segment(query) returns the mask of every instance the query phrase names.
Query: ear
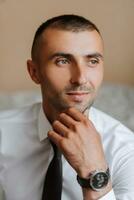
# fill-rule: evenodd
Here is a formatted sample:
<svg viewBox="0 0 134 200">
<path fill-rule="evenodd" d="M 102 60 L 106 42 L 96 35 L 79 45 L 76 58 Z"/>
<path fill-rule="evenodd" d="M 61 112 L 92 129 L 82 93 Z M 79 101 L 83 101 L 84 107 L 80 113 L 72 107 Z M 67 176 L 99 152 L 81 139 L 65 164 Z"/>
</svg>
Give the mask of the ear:
<svg viewBox="0 0 134 200">
<path fill-rule="evenodd" d="M 39 72 L 37 71 L 39 71 L 38 68 L 37 64 L 31 60 L 27 60 L 27 69 L 31 78 L 36 84 L 40 84 Z"/>
</svg>

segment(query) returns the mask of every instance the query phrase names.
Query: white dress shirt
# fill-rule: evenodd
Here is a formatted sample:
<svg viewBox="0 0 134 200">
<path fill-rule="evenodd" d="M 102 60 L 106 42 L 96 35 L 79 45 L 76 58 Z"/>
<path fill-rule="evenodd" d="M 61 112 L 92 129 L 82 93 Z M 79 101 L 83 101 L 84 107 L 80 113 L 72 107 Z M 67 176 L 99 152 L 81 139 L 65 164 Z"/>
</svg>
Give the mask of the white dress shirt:
<svg viewBox="0 0 134 200">
<path fill-rule="evenodd" d="M 52 128 L 45 115 L 44 115 L 41 103 L 40 103 L 22 108 L 12 110 L 2 111 L 0 114 L 0 184 L 4 190 L 6 200 L 41 200 L 44 180 L 48 166 L 53 156 L 53 151 L 47 137 L 47 132 Z M 98 132 L 100 133 L 106 158 L 110 169 L 113 189 L 99 200 L 134 200 L 134 136 L 132 132 L 125 127 L 119 122 L 94 108 L 90 108 L 89 117 L 94 124 Z M 63 183 L 62 200 L 82 200 L 82 190 L 76 179 L 76 173 L 74 170 L 63 157 Z"/>
</svg>

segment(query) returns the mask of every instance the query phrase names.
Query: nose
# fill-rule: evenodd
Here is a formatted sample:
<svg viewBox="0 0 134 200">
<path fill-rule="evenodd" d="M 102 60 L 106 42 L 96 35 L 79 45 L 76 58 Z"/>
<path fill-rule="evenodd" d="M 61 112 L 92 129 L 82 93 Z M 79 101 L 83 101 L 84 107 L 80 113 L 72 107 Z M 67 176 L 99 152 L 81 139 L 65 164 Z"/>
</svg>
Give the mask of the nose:
<svg viewBox="0 0 134 200">
<path fill-rule="evenodd" d="M 87 71 L 85 69 L 84 65 L 80 64 L 82 65 L 77 65 L 79 64 L 72 66 L 71 75 L 71 79 L 70 80 L 71 84 L 80 85 L 82 85 L 86 83 L 87 81 Z"/>
</svg>

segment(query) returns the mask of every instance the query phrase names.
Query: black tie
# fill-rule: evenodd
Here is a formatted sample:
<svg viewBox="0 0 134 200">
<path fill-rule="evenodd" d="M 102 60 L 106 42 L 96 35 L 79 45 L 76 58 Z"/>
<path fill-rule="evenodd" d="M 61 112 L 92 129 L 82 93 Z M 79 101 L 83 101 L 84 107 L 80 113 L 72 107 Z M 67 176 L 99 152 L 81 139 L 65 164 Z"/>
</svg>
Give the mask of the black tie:
<svg viewBox="0 0 134 200">
<path fill-rule="evenodd" d="M 43 191 L 42 200 L 61 200 L 62 186 L 62 168 L 61 153 L 58 149 L 56 145 L 53 142 L 52 144 L 54 152 L 54 156 L 50 164 L 49 165 L 46 175 Z"/>
</svg>

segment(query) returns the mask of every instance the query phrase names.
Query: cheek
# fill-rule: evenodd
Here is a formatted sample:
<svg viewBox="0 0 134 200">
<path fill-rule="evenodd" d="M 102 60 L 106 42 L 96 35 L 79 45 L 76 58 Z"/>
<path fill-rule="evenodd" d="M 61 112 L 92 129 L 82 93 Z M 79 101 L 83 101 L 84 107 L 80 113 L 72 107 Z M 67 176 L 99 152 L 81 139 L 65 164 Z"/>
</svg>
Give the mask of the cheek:
<svg viewBox="0 0 134 200">
<path fill-rule="evenodd" d="M 67 82 L 68 77 L 67 79 L 67 74 L 62 72 L 60 71 L 62 70 L 48 70 L 43 73 L 42 74 L 42 86 L 43 84 L 45 88 L 46 86 L 46 90 L 51 90 L 51 92 L 62 91 L 65 87 L 68 81 Z"/>
<path fill-rule="evenodd" d="M 90 78 L 89 79 L 92 85 L 97 89 L 98 89 L 102 82 L 103 78 L 103 68 L 99 68 L 101 69 L 93 69 L 92 72 L 91 70 L 89 74 Z"/>
</svg>

